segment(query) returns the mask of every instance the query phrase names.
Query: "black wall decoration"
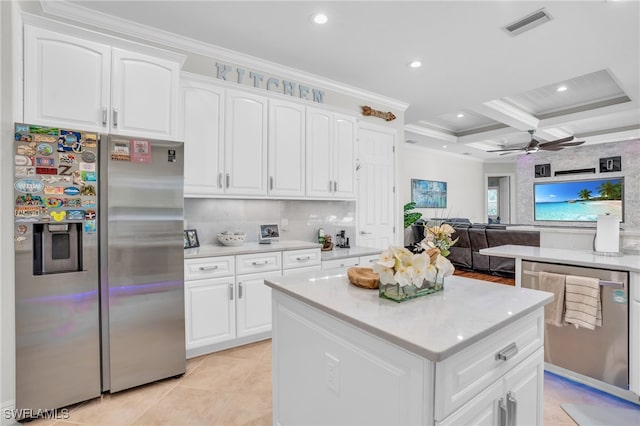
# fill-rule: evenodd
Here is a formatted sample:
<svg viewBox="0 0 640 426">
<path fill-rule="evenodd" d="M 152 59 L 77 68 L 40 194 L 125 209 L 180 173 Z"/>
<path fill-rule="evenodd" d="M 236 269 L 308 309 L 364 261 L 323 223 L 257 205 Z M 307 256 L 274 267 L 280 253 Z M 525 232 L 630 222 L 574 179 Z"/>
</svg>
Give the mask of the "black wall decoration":
<svg viewBox="0 0 640 426">
<path fill-rule="evenodd" d="M 616 157 L 600 158 L 599 161 L 599 169 L 600 173 L 611 172 L 616 172 L 621 171 L 621 156 Z"/>
<path fill-rule="evenodd" d="M 543 164 L 535 165 L 535 178 L 546 177 L 550 177 L 551 175 L 550 169 L 551 171 L 550 163 L 546 163 L 548 164 Z"/>
</svg>

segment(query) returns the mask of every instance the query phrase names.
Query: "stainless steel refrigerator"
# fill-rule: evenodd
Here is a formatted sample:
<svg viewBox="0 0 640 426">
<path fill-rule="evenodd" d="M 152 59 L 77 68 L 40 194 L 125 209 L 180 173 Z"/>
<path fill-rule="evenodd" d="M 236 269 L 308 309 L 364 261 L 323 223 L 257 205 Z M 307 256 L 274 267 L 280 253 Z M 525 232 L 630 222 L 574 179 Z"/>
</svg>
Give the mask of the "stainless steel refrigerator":
<svg viewBox="0 0 640 426">
<path fill-rule="evenodd" d="M 183 143 L 109 135 L 16 123 L 15 134 L 15 227 L 16 361 L 16 408 L 26 417 L 96 397 L 105 391 L 114 392 L 185 373 L 186 365 L 184 327 L 183 258 Z"/>
</svg>

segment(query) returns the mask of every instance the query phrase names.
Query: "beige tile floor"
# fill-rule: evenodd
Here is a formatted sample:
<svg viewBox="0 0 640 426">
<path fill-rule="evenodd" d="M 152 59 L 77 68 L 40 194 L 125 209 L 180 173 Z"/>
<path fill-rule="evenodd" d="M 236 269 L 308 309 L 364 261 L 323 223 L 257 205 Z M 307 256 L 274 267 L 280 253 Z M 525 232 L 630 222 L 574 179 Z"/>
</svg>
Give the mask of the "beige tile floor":
<svg viewBox="0 0 640 426">
<path fill-rule="evenodd" d="M 28 423 L 27 426 L 103 425 L 272 425 L 271 368 L 271 341 L 268 340 L 188 360 L 186 373 L 183 377 L 166 380 L 82 403 L 70 408 L 68 420 L 39 420 Z M 631 407 L 630 403 L 606 395 L 550 374 L 545 374 L 544 394 L 544 426 L 576 425 L 559 405 L 564 402 L 620 406 Z"/>
</svg>

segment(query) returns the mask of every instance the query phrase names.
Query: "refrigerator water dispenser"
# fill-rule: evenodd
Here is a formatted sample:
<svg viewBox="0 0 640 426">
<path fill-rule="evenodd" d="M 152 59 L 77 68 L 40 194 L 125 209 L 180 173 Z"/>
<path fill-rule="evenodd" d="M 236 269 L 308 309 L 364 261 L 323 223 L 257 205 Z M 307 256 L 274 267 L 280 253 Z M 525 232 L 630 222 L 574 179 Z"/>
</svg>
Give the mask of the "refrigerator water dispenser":
<svg viewBox="0 0 640 426">
<path fill-rule="evenodd" d="M 62 224 L 34 224 L 33 231 L 33 274 L 38 275 L 82 271 L 82 223 L 64 223 Z"/>
</svg>

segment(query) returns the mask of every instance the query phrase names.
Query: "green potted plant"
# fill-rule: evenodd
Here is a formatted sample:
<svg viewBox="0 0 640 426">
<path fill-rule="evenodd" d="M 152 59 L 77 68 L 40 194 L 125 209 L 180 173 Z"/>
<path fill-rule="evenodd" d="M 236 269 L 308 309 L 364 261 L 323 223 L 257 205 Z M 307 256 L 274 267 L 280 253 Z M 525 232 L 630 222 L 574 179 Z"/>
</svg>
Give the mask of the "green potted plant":
<svg viewBox="0 0 640 426">
<path fill-rule="evenodd" d="M 409 202 L 404 205 L 404 228 L 406 229 L 422 217 L 422 213 L 418 212 L 412 211 L 416 206 L 416 202 Z"/>
</svg>

